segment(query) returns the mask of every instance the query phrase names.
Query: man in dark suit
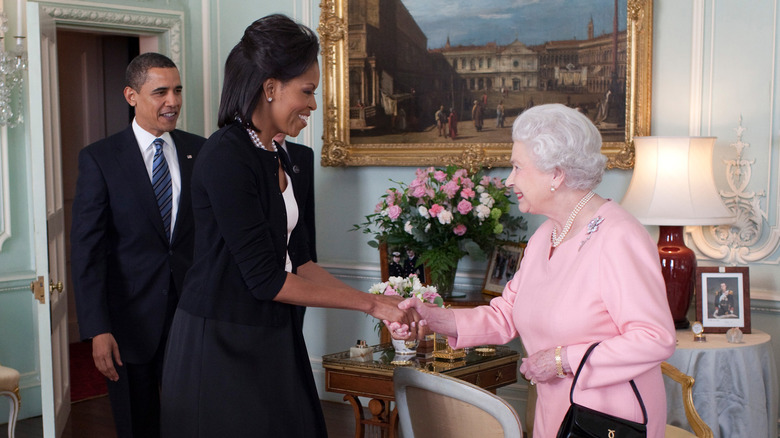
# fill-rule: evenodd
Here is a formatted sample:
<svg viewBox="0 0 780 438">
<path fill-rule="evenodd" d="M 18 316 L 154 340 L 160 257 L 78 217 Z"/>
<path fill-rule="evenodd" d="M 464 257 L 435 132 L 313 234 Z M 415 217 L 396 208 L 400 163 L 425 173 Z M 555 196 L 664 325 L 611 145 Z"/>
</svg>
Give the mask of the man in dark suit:
<svg viewBox="0 0 780 438">
<path fill-rule="evenodd" d="M 190 193 L 190 179 L 196 156 L 205 138 L 175 129 L 182 102 L 182 86 L 178 70 L 171 60 L 157 53 L 145 53 L 135 58 L 127 67 L 124 97 L 136 111 L 131 127 L 86 147 L 79 153 L 79 174 L 73 208 L 73 221 L 71 233 L 72 269 L 80 334 L 83 339 L 92 339 L 94 365 L 107 377 L 113 414 L 119 437 L 159 437 L 159 392 L 164 350 L 170 325 L 186 272 L 192 262 L 194 229 Z"/>
</svg>

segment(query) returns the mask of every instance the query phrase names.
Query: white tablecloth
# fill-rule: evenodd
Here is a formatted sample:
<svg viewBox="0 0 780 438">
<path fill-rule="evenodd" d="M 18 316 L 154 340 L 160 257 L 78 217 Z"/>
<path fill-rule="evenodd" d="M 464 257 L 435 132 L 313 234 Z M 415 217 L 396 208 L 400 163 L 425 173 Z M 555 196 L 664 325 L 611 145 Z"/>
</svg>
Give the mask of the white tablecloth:
<svg viewBox="0 0 780 438">
<path fill-rule="evenodd" d="M 752 334 L 745 334 L 741 344 L 732 344 L 727 342 L 724 334 L 706 334 L 707 342 L 694 342 L 691 330 L 678 330 L 677 335 L 677 349 L 668 362 L 684 373 L 694 377 L 693 398 L 697 411 L 713 431 L 715 438 L 777 438 L 778 400 L 780 392 L 770 335 L 755 329 Z M 667 423 L 690 430 L 684 411 L 679 384 L 665 377 L 668 409 Z"/>
</svg>

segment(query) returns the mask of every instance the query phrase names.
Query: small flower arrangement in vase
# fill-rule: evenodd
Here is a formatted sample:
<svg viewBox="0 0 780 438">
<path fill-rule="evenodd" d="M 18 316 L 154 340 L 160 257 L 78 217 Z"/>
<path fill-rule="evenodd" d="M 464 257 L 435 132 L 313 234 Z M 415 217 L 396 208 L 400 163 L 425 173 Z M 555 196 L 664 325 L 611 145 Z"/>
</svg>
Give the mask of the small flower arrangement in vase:
<svg viewBox="0 0 780 438">
<path fill-rule="evenodd" d="M 399 296 L 403 298 L 409 298 L 414 297 L 425 303 L 431 303 L 439 307 L 444 307 L 444 303 L 443 298 L 439 295 L 435 286 L 427 286 L 422 284 L 417 275 L 413 274 L 406 277 L 390 277 L 388 281 L 377 283 L 369 288 L 369 293 L 378 295 Z M 406 341 L 393 339 L 393 345 L 397 354 L 411 354 L 415 353 L 418 341 Z M 376 327 L 378 332 L 384 324 L 383 323 L 379 320 Z"/>
</svg>

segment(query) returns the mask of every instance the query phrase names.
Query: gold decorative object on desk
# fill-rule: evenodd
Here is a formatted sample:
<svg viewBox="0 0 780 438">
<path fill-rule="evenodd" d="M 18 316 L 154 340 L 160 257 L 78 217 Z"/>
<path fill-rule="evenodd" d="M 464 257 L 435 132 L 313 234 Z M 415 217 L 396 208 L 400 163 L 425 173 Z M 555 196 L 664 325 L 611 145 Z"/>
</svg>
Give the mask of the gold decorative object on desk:
<svg viewBox="0 0 780 438">
<path fill-rule="evenodd" d="M 453 349 L 448 343 L 447 337 L 437 333 L 435 337 L 433 356 L 435 359 L 439 359 L 451 361 L 456 361 L 465 357 L 466 353 L 464 349 Z"/>
</svg>

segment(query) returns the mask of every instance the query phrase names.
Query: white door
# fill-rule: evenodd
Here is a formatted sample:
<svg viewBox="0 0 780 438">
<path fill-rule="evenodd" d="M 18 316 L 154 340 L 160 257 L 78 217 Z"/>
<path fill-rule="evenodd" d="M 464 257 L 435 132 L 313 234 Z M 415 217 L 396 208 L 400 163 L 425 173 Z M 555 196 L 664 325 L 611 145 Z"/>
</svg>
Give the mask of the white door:
<svg viewBox="0 0 780 438">
<path fill-rule="evenodd" d="M 59 108 L 57 79 L 56 36 L 55 24 L 47 14 L 41 13 L 39 3 L 29 2 L 27 6 L 29 101 L 28 125 L 31 152 L 36 270 L 38 287 L 45 289 L 41 302 L 36 302 L 44 437 L 60 437 L 70 412 L 70 393 L 67 315 L 68 292 L 63 286 L 66 282 L 63 194 L 62 188 Z"/>
</svg>

